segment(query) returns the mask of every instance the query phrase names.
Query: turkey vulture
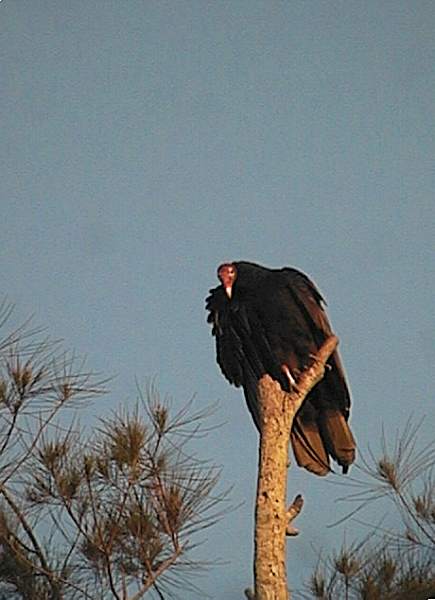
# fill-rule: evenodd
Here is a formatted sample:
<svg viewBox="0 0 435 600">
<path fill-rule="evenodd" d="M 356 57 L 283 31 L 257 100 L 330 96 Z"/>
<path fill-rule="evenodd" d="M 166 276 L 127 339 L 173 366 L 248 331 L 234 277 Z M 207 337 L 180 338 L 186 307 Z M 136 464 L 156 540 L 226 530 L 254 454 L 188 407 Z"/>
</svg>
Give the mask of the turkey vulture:
<svg viewBox="0 0 435 600">
<path fill-rule="evenodd" d="M 315 286 L 305 274 L 293 268 L 271 269 L 249 262 L 235 262 L 222 264 L 218 269 L 219 286 L 211 290 L 206 302 L 208 320 L 213 326 L 212 332 L 216 339 L 217 361 L 225 377 L 237 387 L 242 385 L 249 410 L 257 428 L 260 429 L 257 387 L 259 379 L 266 373 L 279 382 L 283 390 L 289 391 L 302 370 L 309 365 L 312 357 L 332 331 L 323 306 L 324 300 Z M 329 457 L 338 462 L 345 474 L 355 457 L 355 442 L 348 424 L 350 396 L 339 354 L 336 350 L 330 357 L 324 377 L 307 396 L 294 421 L 291 434 L 292 446 L 298 465 L 318 475 L 324 475 L 331 471 Z"/>
</svg>

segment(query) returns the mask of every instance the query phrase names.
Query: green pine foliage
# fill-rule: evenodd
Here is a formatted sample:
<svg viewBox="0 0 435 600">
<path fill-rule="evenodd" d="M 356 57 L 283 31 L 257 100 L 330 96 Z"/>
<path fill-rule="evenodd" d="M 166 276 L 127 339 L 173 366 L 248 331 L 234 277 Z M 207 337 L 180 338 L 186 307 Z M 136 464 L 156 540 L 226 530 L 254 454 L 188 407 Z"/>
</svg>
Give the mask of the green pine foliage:
<svg viewBox="0 0 435 600">
<path fill-rule="evenodd" d="M 87 370 L 85 364 L 63 351 L 59 343 L 48 340 L 40 330 L 31 329 L 25 324 L 0 338 L 0 599 L 19 600 L 102 599 L 138 600 L 148 594 L 160 598 L 169 590 L 197 591 L 191 577 L 207 564 L 192 561 L 191 553 L 197 542 L 197 535 L 219 519 L 226 494 L 216 492 L 219 470 L 189 454 L 189 447 L 194 437 L 202 434 L 211 409 L 195 412 L 191 403 L 177 413 L 171 409 L 169 399 L 162 400 L 153 385 L 140 394 L 133 410 L 123 409 L 105 418 L 89 433 L 71 421 L 71 413 L 65 416 L 67 409 L 79 410 L 87 402 L 105 393 L 108 383 Z M 0 327 L 4 329 L 11 314 L 11 307 L 4 303 L 0 308 Z"/>
<path fill-rule="evenodd" d="M 388 511 L 396 514 L 401 525 L 392 529 L 384 525 L 369 524 L 369 534 L 361 542 L 343 546 L 339 551 L 321 559 L 307 586 L 305 597 L 326 600 L 421 600 L 435 597 L 435 488 L 433 484 L 433 471 L 435 463 L 435 443 L 431 443 L 422 449 L 418 447 L 420 426 L 409 421 L 402 433 L 397 436 L 393 446 L 389 447 L 385 434 L 382 439 L 381 457 L 377 457 L 373 452 L 368 452 L 368 459 L 363 457 L 362 464 L 355 467 L 359 475 L 350 478 L 344 485 L 352 491 L 342 499 L 357 506 L 346 518 L 353 516 L 368 506 L 381 502 L 389 502 Z"/>
</svg>

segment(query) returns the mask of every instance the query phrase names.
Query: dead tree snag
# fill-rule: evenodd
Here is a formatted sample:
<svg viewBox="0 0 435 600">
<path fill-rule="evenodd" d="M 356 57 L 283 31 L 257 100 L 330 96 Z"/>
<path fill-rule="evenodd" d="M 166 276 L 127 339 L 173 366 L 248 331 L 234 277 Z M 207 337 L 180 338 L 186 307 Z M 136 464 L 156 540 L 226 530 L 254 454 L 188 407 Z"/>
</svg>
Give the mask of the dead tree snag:
<svg viewBox="0 0 435 600">
<path fill-rule="evenodd" d="M 286 535 L 297 535 L 297 531 L 291 524 L 302 508 L 303 500 L 299 494 L 288 509 L 286 505 L 286 496 L 289 440 L 293 420 L 308 393 L 324 376 L 326 362 L 338 344 L 338 338 L 332 335 L 324 343 L 315 357 L 312 364 L 299 377 L 291 393 L 284 392 L 278 383 L 266 375 L 259 381 L 259 392 L 262 427 L 260 438 L 259 465 L 256 506 L 254 574 L 255 586 L 255 593 L 250 595 L 257 600 L 289 600 L 289 595 L 285 562 L 286 558 Z"/>
</svg>

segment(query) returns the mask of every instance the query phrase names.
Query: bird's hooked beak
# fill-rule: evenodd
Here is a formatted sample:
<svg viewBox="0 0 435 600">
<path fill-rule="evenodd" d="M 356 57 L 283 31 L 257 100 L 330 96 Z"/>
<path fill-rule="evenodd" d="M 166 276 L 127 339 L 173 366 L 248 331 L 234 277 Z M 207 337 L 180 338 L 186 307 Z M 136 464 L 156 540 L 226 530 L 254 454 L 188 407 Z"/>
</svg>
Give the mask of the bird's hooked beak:
<svg viewBox="0 0 435 600">
<path fill-rule="evenodd" d="M 237 271 L 235 265 L 229 263 L 225 263 L 218 268 L 218 277 L 222 284 L 229 299 L 231 299 L 232 295 L 232 287 L 237 276 Z"/>
</svg>

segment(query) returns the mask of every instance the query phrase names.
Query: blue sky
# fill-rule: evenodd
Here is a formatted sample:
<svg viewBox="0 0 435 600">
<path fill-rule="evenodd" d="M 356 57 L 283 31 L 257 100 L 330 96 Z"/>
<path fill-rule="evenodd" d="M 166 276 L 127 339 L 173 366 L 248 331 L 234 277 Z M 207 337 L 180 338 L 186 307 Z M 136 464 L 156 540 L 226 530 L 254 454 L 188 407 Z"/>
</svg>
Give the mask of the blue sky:
<svg viewBox="0 0 435 600">
<path fill-rule="evenodd" d="M 207 1 L 79 0 L 72 2 L 4 0 L 0 3 L 1 55 L 1 275 L 4 293 L 17 304 L 17 319 L 30 314 L 82 354 L 96 370 L 116 375 L 110 397 L 92 407 L 93 415 L 102 416 L 117 405 L 135 401 L 135 378 L 156 377 L 161 391 L 170 393 L 180 405 L 195 394 L 199 405 L 221 399 L 217 419 L 226 423 L 198 449 L 223 467 L 223 483 L 234 485 L 233 501 L 246 503 L 210 533 L 201 552 L 228 560 L 228 566 L 213 568 L 201 584 L 213 598 L 239 598 L 251 581 L 252 519 L 258 442 L 240 391 L 230 387 L 218 371 L 202 304 L 209 288 L 216 285 L 215 267 L 225 260 L 252 260 L 271 267 L 296 266 L 311 276 L 325 295 L 353 392 L 352 424 L 361 447 L 378 443 L 382 423 L 391 435 L 412 415 L 426 418 L 421 437 L 429 439 L 434 427 L 433 394 L 434 201 L 435 173 L 435 3 L 428 1 L 313 2 L 260 0 Z M 307 504 L 298 522 L 303 534 L 289 544 L 289 578 L 296 588 L 317 560 L 313 547 L 339 545 L 343 530 L 326 528 L 343 510 L 335 501 L 343 491 L 294 468 L 290 472 L 289 494 L 304 492 Z M 347 523 L 348 539 L 357 529 Z"/>
</svg>

